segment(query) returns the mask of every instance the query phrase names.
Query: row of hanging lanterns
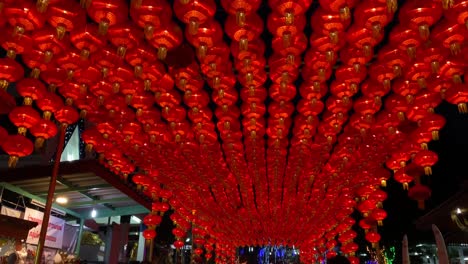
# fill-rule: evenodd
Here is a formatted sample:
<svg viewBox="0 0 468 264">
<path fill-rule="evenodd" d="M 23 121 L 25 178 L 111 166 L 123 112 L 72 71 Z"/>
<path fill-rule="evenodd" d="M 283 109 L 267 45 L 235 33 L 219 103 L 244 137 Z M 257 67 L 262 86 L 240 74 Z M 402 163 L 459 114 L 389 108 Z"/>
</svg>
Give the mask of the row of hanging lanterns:
<svg viewBox="0 0 468 264">
<path fill-rule="evenodd" d="M 355 224 L 365 231 L 365 240 L 377 247 L 380 240 L 378 229 L 387 216 L 382 206 L 387 196 L 382 188 L 391 177 L 408 190 L 408 195 L 422 208 L 432 192 L 422 179 L 432 174 L 431 168 L 438 160 L 437 154 L 428 149 L 428 143 L 438 138 L 446 119 L 433 111 L 444 100 L 456 106 L 461 113 L 467 113 L 468 91 L 466 75 L 468 1 L 406 1 L 399 9 L 395 0 L 335 1 L 321 0 L 315 10 L 311 0 L 291 1 L 221 0 L 221 6 L 210 0 L 175 0 L 172 5 L 164 0 L 133 0 L 129 5 L 124 0 L 46 1 L 0 1 L 1 45 L 7 56 L 0 59 L 0 93 L 8 97 L 7 88 L 14 89 L 23 99 L 23 105 L 15 107 L 7 116 L 18 129 L 17 134 L 9 134 L 0 126 L 0 146 L 10 156 L 9 165 L 14 167 L 19 158 L 27 156 L 57 134 L 58 129 L 70 125 L 83 118 L 92 124 L 82 135 L 88 151 L 96 151 L 101 163 L 124 181 L 132 181 L 141 193 L 153 199 L 152 212 L 144 219 L 146 240 L 154 240 L 163 213 L 172 207 L 176 248 L 183 247 L 186 235 L 191 229 L 195 239 L 195 254 L 210 258 L 215 254 L 217 263 L 233 263 L 237 246 L 276 244 L 295 246 L 301 249 L 301 262 L 311 263 L 336 255 L 337 244 L 353 263 L 358 263 Z M 196 56 L 176 59 L 189 63 L 172 63 L 169 57 L 187 48 L 185 42 L 193 47 Z M 228 14 L 223 25 L 214 16 L 220 7 Z M 271 10 L 266 19 L 258 13 L 266 4 Z M 358 222 L 350 216 L 355 209 L 363 216 Z M 266 44 L 262 35 L 266 29 L 273 38 Z M 311 25 L 312 33 L 309 37 L 304 32 L 307 23 Z M 267 45 L 271 45 L 272 55 L 265 58 Z M 380 48 L 385 35 L 389 35 L 387 44 Z M 395 20 L 400 22 L 391 28 L 386 27 Z"/>
</svg>

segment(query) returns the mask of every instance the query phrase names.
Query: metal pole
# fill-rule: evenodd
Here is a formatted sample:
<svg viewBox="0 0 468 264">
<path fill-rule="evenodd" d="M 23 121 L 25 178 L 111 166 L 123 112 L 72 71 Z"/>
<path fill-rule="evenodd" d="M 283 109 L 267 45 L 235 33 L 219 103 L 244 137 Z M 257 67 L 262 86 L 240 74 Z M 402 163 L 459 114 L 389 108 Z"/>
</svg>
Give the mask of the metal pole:
<svg viewBox="0 0 468 264">
<path fill-rule="evenodd" d="M 85 219 L 81 217 L 80 222 L 79 230 L 78 234 L 77 243 L 75 251 L 75 253 L 77 257 L 79 256 L 81 244 L 83 231 L 84 227 L 84 223 Z"/>
<path fill-rule="evenodd" d="M 67 126 L 66 124 L 60 124 L 59 137 L 58 141 L 56 154 L 50 181 L 48 192 L 42 224 L 39 238 L 34 264 L 40 264 L 42 258 L 46 236 L 47 235 L 48 225 L 50 217 L 52 206 L 53 199 L 55 191 L 56 183 L 57 178 L 59 170 L 61 157 L 63 151 L 65 138 L 65 134 Z"/>
</svg>

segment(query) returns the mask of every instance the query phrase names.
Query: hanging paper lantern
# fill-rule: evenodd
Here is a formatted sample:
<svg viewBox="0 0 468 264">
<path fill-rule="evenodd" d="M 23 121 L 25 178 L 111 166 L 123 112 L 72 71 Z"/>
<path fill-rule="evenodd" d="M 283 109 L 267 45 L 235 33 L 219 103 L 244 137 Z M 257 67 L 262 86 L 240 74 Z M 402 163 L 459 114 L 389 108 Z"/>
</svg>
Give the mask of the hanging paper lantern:
<svg viewBox="0 0 468 264">
<path fill-rule="evenodd" d="M 2 149 L 10 156 L 8 162 L 8 167 L 12 168 L 16 167 L 16 165 L 20 157 L 21 158 L 30 155 L 34 149 L 33 143 L 23 135 L 11 135 L 6 138 L 5 142 L 1 145 Z"/>
<path fill-rule="evenodd" d="M 147 240 L 151 240 L 155 238 L 156 236 L 157 235 L 155 230 L 151 229 L 147 229 L 143 231 L 143 237 Z"/>
<path fill-rule="evenodd" d="M 109 27 L 117 24 L 122 23 L 127 19 L 128 15 L 128 7 L 125 1 L 119 0 L 92 0 L 88 6 L 87 4 L 87 13 L 93 20 L 99 24 L 99 33 L 102 35 L 106 35 Z"/>
<path fill-rule="evenodd" d="M 174 243 L 174 247 L 177 249 L 181 249 L 184 245 L 184 242 L 180 240 L 176 240 Z"/>
<path fill-rule="evenodd" d="M 417 201 L 418 203 L 418 207 L 421 211 L 425 209 L 425 201 L 429 199 L 431 195 L 431 189 L 428 187 L 424 185 L 420 184 L 417 184 L 410 188 L 408 192 L 408 196 L 412 199 Z"/>
<path fill-rule="evenodd" d="M 27 129 L 31 128 L 32 127 L 38 123 L 40 119 L 40 117 L 36 110 L 35 110 L 30 106 L 22 106 L 18 107 L 15 107 L 9 114 L 9 118 L 12 123 L 18 127 L 18 134 L 25 135 L 26 135 Z"/>
<path fill-rule="evenodd" d="M 216 5 L 214 1 L 210 0 L 211 1 L 187 0 L 181 0 L 177 1 L 174 1 L 174 5 L 173 8 L 176 16 L 183 22 L 188 25 L 188 32 L 193 35 L 198 31 L 199 25 L 203 24 L 209 20 L 213 17 L 216 10 Z"/>
<path fill-rule="evenodd" d="M 372 244 L 373 248 L 376 248 L 381 238 L 381 237 L 378 233 L 374 231 L 370 231 L 365 235 L 365 239 Z"/>
<path fill-rule="evenodd" d="M 24 71 L 20 64 L 15 61 L 15 60 L 8 58 L 0 58 L 0 89 L 6 90 L 11 82 L 16 82 L 21 79 L 24 75 Z"/>
<path fill-rule="evenodd" d="M 46 89 L 43 83 L 37 79 L 33 78 L 25 78 L 18 82 L 16 86 L 17 91 L 24 99 L 23 104 L 25 105 L 29 105 L 29 106 L 35 101 L 42 98 L 45 94 L 46 93 Z"/>
<path fill-rule="evenodd" d="M 42 148 L 44 141 L 53 137 L 57 134 L 58 130 L 56 124 L 53 122 L 49 120 L 41 119 L 38 123 L 31 127 L 30 132 L 35 138 L 36 136 L 35 144 L 35 148 L 38 149 Z"/>
<path fill-rule="evenodd" d="M 431 167 L 437 163 L 438 159 L 438 158 L 437 154 L 429 150 L 420 150 L 413 159 L 414 163 L 424 168 L 424 171 L 426 175 L 432 175 L 432 171 Z"/>
<path fill-rule="evenodd" d="M 62 108 L 57 111 L 54 115 L 57 121 L 61 123 L 61 125 L 66 126 L 71 125 L 77 122 L 79 118 L 79 114 L 77 112 L 73 107 L 67 106 L 63 106 Z"/>
</svg>

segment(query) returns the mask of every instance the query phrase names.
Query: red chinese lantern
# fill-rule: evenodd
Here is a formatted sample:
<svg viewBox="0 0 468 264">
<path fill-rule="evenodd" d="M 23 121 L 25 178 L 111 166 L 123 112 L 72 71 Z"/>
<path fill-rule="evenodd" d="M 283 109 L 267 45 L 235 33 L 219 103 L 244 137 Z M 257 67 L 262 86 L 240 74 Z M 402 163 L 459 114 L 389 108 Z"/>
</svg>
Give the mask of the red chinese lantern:
<svg viewBox="0 0 468 264">
<path fill-rule="evenodd" d="M 420 184 L 417 184 L 410 188 L 410 189 L 408 193 L 408 196 L 412 199 L 417 201 L 419 209 L 424 210 L 425 206 L 425 201 L 429 199 L 431 195 L 431 189 L 428 187 L 424 185 Z"/>
<path fill-rule="evenodd" d="M 64 38 L 66 32 L 71 32 L 77 25 L 86 24 L 86 13 L 84 9 L 80 8 L 79 4 L 75 1 L 55 1 L 48 6 L 46 16 L 47 22 L 56 29 L 56 34 L 58 39 Z M 44 2 L 49 0 L 38 0 Z"/>
<path fill-rule="evenodd" d="M 194 248 L 194 253 L 199 256 L 203 254 L 204 250 L 201 248 L 196 248 L 195 250 Z"/>
<path fill-rule="evenodd" d="M 381 237 L 378 233 L 374 231 L 369 231 L 371 232 L 367 232 L 366 236 L 365 234 L 365 239 L 372 244 L 373 248 L 377 248 L 379 242 L 381 238 Z"/>
<path fill-rule="evenodd" d="M 56 124 L 53 122 L 49 120 L 43 119 L 41 119 L 37 124 L 32 127 L 31 126 L 30 132 L 35 138 L 36 136 L 35 144 L 35 148 L 38 149 L 42 148 L 44 141 L 53 137 L 57 134 L 58 130 Z"/>
<path fill-rule="evenodd" d="M 144 217 L 146 218 L 143 219 L 143 223 L 151 229 L 153 229 L 162 222 L 162 217 L 158 215 L 152 214 L 150 214 Z"/>
<path fill-rule="evenodd" d="M 6 30 L 6 34 L 2 35 L 0 38 L 0 42 L 2 46 L 7 52 L 7 57 L 15 60 L 16 54 L 22 54 L 26 51 L 29 51 L 32 47 L 32 40 L 29 35 L 25 34 L 17 34 L 15 33 L 15 29 L 12 29 L 8 27 Z"/>
<path fill-rule="evenodd" d="M 184 242 L 180 240 L 176 240 L 174 243 L 174 247 L 177 249 L 181 249 L 184 245 Z"/>
<path fill-rule="evenodd" d="M 20 107 L 15 107 L 9 114 L 9 118 L 12 123 L 16 126 L 18 127 L 18 134 L 22 135 L 26 135 L 27 129 L 29 129 L 38 123 L 41 118 L 37 111 L 35 110 L 30 106 L 18 106 Z"/>
<path fill-rule="evenodd" d="M 436 153 L 429 150 L 422 150 L 417 153 L 413 159 L 413 162 L 418 165 L 424 168 L 424 171 L 426 175 L 431 175 L 432 171 L 431 167 L 437 163 L 438 159 L 438 157 Z"/>
<path fill-rule="evenodd" d="M 70 39 L 74 46 L 81 52 L 80 57 L 85 60 L 88 59 L 89 55 L 95 52 L 99 49 L 105 46 L 106 42 L 105 38 L 98 34 L 98 27 L 94 24 L 84 23 L 86 24 L 79 25 L 72 31 L 70 35 Z"/>
<path fill-rule="evenodd" d="M 64 106 L 56 112 L 55 111 L 54 115 L 57 121 L 61 123 L 62 126 L 67 126 L 73 124 L 77 122 L 79 118 L 79 114 L 78 113 L 73 107 L 69 106 Z"/>
<path fill-rule="evenodd" d="M 36 105 L 39 109 L 43 111 L 43 118 L 49 121 L 53 113 L 57 111 L 63 106 L 63 102 L 61 98 L 57 95 L 54 93 L 46 92 L 43 97 L 39 99 L 36 101 Z"/>
<path fill-rule="evenodd" d="M 214 16 L 216 9 L 216 3 L 212 0 L 203 1 L 195 0 L 181 0 L 177 1 L 174 1 L 174 11 L 177 17 L 186 24 L 188 25 L 188 32 L 193 35 L 198 31 L 199 25 L 203 24 L 209 20 Z"/>
<path fill-rule="evenodd" d="M 461 113 L 468 113 L 468 109 L 467 105 L 468 101 L 468 85 L 466 84 L 455 84 L 451 87 L 445 93 L 445 100 L 452 104 L 454 104 L 458 106 L 458 111 Z"/>
<path fill-rule="evenodd" d="M 33 31 L 39 29 L 43 27 L 45 23 L 45 19 L 44 15 L 39 13 L 32 1 L 27 1 L 23 2 L 17 2 L 6 5 L 3 11 L 3 15 L 5 15 L 7 19 L 9 24 L 14 28 L 13 35 L 23 35 L 27 31 Z"/>
<path fill-rule="evenodd" d="M 351 13 L 351 9 L 356 5 L 358 1 L 352 0 L 342 0 L 338 1 L 326 0 L 319 0 L 320 6 L 326 10 L 334 12 L 339 13 L 342 20 L 346 20 L 350 19 Z"/>
<path fill-rule="evenodd" d="M 87 1 L 91 3 L 87 7 L 87 13 L 95 22 L 99 24 L 99 33 L 102 35 L 106 35 L 109 27 L 119 23 L 123 23 L 127 19 L 128 15 L 128 7 L 126 2 L 122 0 L 95 0 Z"/>
<path fill-rule="evenodd" d="M 453 55 L 458 55 L 461 51 L 462 45 L 466 40 L 466 27 L 457 23 L 454 23 L 448 20 L 442 20 L 442 22 L 438 23 L 431 34 L 431 39 L 434 44 L 442 46 L 450 50 Z"/>
<path fill-rule="evenodd" d="M 0 58 L 0 89 L 6 90 L 8 87 L 9 83 L 18 81 L 19 80 L 24 76 L 24 71 L 22 66 L 14 60 L 10 58 Z"/>
<path fill-rule="evenodd" d="M 377 221 L 378 225 L 381 226 L 383 225 L 383 221 L 387 216 L 387 214 L 383 209 L 377 208 L 371 211 L 370 217 Z"/>
<path fill-rule="evenodd" d="M 258 0 L 248 1 L 250 0 L 233 0 L 235 1 L 227 0 L 222 0 L 221 3 L 223 7 L 230 15 L 234 15 L 236 17 L 236 21 L 238 26 L 242 26 L 245 22 L 246 16 L 247 16 L 253 13 L 259 8 L 262 1 Z"/>
<path fill-rule="evenodd" d="M 23 100 L 24 105 L 32 105 L 33 101 L 35 101 L 42 98 L 46 93 L 46 89 L 43 83 L 37 79 L 33 78 L 25 78 L 18 82 L 16 86 L 17 91 L 23 98 L 24 96 L 24 102 Z"/>
<path fill-rule="evenodd" d="M 239 50 L 246 50 L 248 47 L 248 42 L 258 38 L 261 33 L 262 33 L 263 29 L 263 21 L 257 14 L 253 14 L 246 17 L 244 24 L 241 26 L 237 25 L 236 17 L 232 16 L 228 16 L 225 25 L 224 29 L 227 35 L 233 40 L 239 43 Z"/>
<path fill-rule="evenodd" d="M 91 152 L 93 149 L 93 147 L 98 145 L 103 139 L 103 137 L 99 131 L 94 127 L 95 128 L 85 129 L 87 130 L 83 131 L 82 136 L 83 141 L 86 143 L 86 147 L 85 147 L 87 152 Z"/>
<path fill-rule="evenodd" d="M 438 8 L 438 3 L 431 1 L 419 1 L 410 1 L 404 4 L 401 9 L 399 15 L 399 19 L 401 23 L 408 26 L 414 30 L 418 30 L 421 38 L 425 40 L 429 37 L 429 28 L 437 22 L 441 18 L 442 14 L 442 9 Z"/>
<path fill-rule="evenodd" d="M 34 149 L 33 143 L 23 135 L 11 135 L 6 138 L 5 142 L 1 145 L 2 149 L 10 156 L 8 162 L 8 167 L 12 168 L 16 167 L 17 161 L 18 163 L 19 158 L 31 155 Z"/>
<path fill-rule="evenodd" d="M 147 240 L 151 240 L 155 238 L 156 236 L 157 235 L 155 230 L 151 229 L 147 229 L 143 231 L 143 237 Z"/>
<path fill-rule="evenodd" d="M 180 27 L 174 23 L 168 23 L 161 26 L 161 28 L 157 29 L 153 32 L 153 36 L 150 40 L 151 45 L 158 50 L 158 58 L 161 60 L 165 60 L 168 51 L 170 51 L 176 48 L 182 44 L 183 40 L 183 33 Z"/>
</svg>

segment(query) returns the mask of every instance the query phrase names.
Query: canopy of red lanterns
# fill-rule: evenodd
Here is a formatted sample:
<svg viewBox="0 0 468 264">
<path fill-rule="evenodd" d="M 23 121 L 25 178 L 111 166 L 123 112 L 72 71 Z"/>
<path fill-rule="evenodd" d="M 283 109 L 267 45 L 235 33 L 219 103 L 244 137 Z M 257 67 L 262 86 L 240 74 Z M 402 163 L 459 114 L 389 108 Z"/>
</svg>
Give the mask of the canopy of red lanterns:
<svg viewBox="0 0 468 264">
<path fill-rule="evenodd" d="M 10 155 L 9 165 L 13 167 L 19 158 L 29 155 L 60 130 L 84 117 L 91 125 L 82 135 L 89 151 L 95 151 L 103 165 L 124 181 L 133 182 L 142 194 L 154 199 L 152 211 L 143 221 L 148 227 L 144 234 L 147 239 L 154 238 L 163 213 L 171 208 L 176 212 L 170 216 L 175 224 L 176 247 L 182 247 L 188 230 L 193 231 L 196 254 L 211 258 L 215 250 L 218 263 L 231 263 L 237 246 L 271 244 L 294 245 L 301 249 L 301 262 L 310 263 L 337 254 L 333 250 L 339 243 L 342 252 L 356 264 L 355 221 L 350 215 L 355 209 L 364 215 L 358 226 L 366 231 L 365 239 L 376 246 L 380 239 L 377 228 L 387 216 L 381 205 L 387 196 L 382 188 L 391 176 L 408 190 L 408 195 L 422 206 L 432 191 L 420 182 L 439 158 L 427 148 L 429 141 L 438 139 L 438 131 L 445 125 L 445 118 L 433 111 L 443 100 L 458 106 L 459 112 L 468 113 L 467 60 L 468 0 L 408 0 L 401 6 L 394 0 L 302 0 L 134 0 L 130 2 L 123 0 L 0 0 L 0 42 L 7 56 L 0 59 L 0 104 L 14 102 L 6 88 L 13 89 L 25 99 L 23 105 L 14 107 L 7 115 L 19 132 L 13 136 L 0 126 L 0 147 Z M 215 19 L 218 13 L 227 14 L 225 19 Z M 195 52 L 186 52 L 188 43 Z"/>
</svg>

